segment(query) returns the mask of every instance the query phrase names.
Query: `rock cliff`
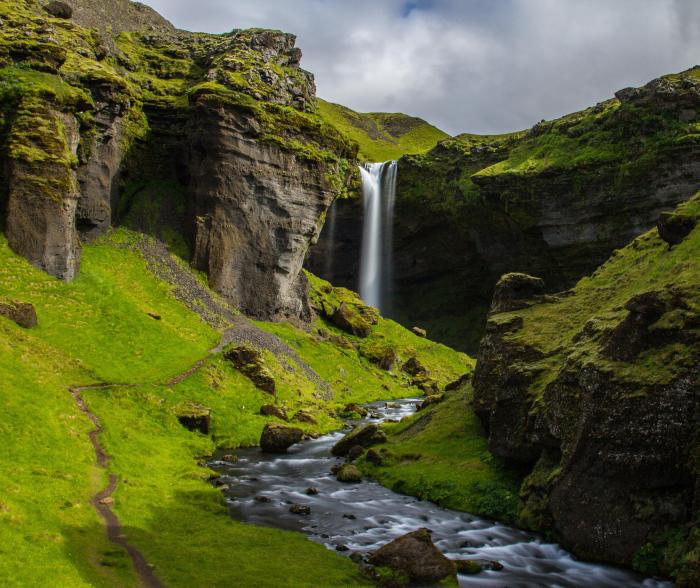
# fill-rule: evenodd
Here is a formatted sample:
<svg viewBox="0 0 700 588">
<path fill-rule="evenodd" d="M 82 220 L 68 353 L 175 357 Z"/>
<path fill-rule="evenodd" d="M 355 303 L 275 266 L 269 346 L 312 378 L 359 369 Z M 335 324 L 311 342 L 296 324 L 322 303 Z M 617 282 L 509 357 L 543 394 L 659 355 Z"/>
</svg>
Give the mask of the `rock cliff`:
<svg viewBox="0 0 700 588">
<path fill-rule="evenodd" d="M 318 115 L 313 76 L 299 67 L 301 56 L 293 35 L 266 30 L 236 31 L 219 36 L 179 31 L 147 7 L 129 2 L 108 3 L 74 0 L 57 7 L 32 0 L 0 3 L 0 103 L 2 107 L 3 208 L 7 238 L 13 249 L 58 278 L 72 280 L 80 268 L 80 239 L 94 239 L 133 212 L 131 220 L 166 240 L 177 235 L 180 253 L 208 275 L 212 287 L 248 313 L 264 319 L 280 315 L 308 316 L 301 267 L 309 244 L 317 238 L 327 208 L 348 182 L 346 159 L 354 157 L 357 148 Z"/>
<path fill-rule="evenodd" d="M 574 289 L 554 295 L 544 293 L 541 281 L 522 274 L 508 274 L 498 284 L 474 376 L 474 408 L 489 434 L 489 450 L 531 472 L 521 488 L 520 524 L 551 533 L 579 556 L 633 566 L 643 572 L 675 575 L 679 586 L 695 586 L 700 579 L 700 495 L 700 444 L 700 292 L 698 288 L 700 231 L 694 227 L 671 247 L 655 227 L 618 252 L 589 278 L 582 279 Z M 694 226 L 700 216 L 700 194 L 674 213 Z"/>
<path fill-rule="evenodd" d="M 434 336 L 456 347 L 476 351 L 496 281 L 504 273 L 521 271 L 543 277 L 550 291 L 565 289 L 599 265 L 615 250 L 654 225 L 660 214 L 690 197 L 700 186 L 700 149 L 698 125 L 700 114 L 700 68 L 657 79 L 642 88 L 619 91 L 614 99 L 554 121 L 542 122 L 527 131 L 499 136 L 464 135 L 440 143 L 428 154 L 402 157 L 399 162 L 395 228 L 394 313 L 392 317 L 405 323 L 425 325 Z M 360 218 L 336 225 L 335 242 L 353 243 Z M 350 218 L 358 209 L 354 203 L 340 202 L 337 218 Z M 325 276 L 322 265 L 312 262 L 311 270 Z M 325 248 L 329 239 L 323 234 L 318 247 Z M 343 277 L 339 284 L 355 287 Z M 343 256 L 360 255 L 358 250 Z"/>
</svg>

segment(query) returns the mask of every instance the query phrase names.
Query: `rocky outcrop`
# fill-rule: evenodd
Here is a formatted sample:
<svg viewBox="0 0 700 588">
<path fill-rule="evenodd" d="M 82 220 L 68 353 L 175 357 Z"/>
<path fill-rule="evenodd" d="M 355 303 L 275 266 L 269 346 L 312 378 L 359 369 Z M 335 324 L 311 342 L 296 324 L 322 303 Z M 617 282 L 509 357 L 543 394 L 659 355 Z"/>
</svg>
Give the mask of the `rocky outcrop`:
<svg viewBox="0 0 700 588">
<path fill-rule="evenodd" d="M 488 432 L 491 452 L 530 471 L 521 490 L 520 523 L 531 528 L 553 532 L 566 547 L 582 557 L 635 566 L 647 573 L 678 573 L 678 586 L 693 586 L 699 579 L 697 568 L 698 489 L 700 482 L 697 453 L 700 428 L 700 316 L 698 312 L 700 296 L 691 276 L 697 275 L 700 237 L 696 228 L 678 245 L 670 250 L 653 229 L 616 254 L 592 276 L 564 295 L 542 297 L 533 289 L 515 305 L 503 305 L 502 295 L 493 303 L 474 376 L 474 408 Z M 679 209 L 676 214 L 698 219 L 697 197 Z"/>
<path fill-rule="evenodd" d="M 262 352 L 254 348 L 244 345 L 229 350 L 224 353 L 224 357 L 229 361 L 259 389 L 270 394 L 274 395 L 276 391 L 276 384 L 273 374 L 269 371 L 265 365 Z"/>
<path fill-rule="evenodd" d="M 385 566 L 406 576 L 411 583 L 433 585 L 455 574 L 455 565 L 443 555 L 433 543 L 429 529 L 423 528 L 402 536 L 384 546 L 372 554 L 369 559 L 370 564 L 376 566 Z"/>
<path fill-rule="evenodd" d="M 327 207 L 348 181 L 347 162 L 358 150 L 316 113 L 314 76 L 300 68 L 301 51 L 295 47 L 295 36 L 277 31 L 254 30 L 215 35 L 180 32 L 148 7 L 125 0 L 106 3 L 89 0 L 69 0 L 44 6 L 73 23 L 57 22 L 36 2 L 8 14 L 0 33 L 0 65 L 20 65 L 11 69 L 13 91 L 0 95 L 0 124 L 4 129 L 2 196 L 8 240 L 13 249 L 46 271 L 66 281 L 74 278 L 79 268 L 80 252 L 79 237 L 89 241 L 121 222 L 172 243 L 194 266 L 208 274 L 211 287 L 249 315 L 266 319 L 282 317 L 310 318 L 306 280 L 301 269 L 309 244 L 317 238 Z M 100 34 L 82 27 L 100 28 Z"/>
</svg>

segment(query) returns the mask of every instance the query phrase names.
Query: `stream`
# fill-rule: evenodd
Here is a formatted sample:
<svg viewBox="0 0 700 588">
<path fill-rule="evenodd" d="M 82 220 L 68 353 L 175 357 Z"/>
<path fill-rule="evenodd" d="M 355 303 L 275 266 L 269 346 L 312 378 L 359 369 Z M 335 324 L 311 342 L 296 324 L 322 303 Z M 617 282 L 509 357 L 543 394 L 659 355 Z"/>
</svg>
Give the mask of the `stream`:
<svg viewBox="0 0 700 588">
<path fill-rule="evenodd" d="M 312 540 L 345 554 L 371 552 L 399 536 L 422 527 L 430 528 L 435 545 L 451 559 L 480 559 L 500 562 L 504 568 L 500 571 L 488 570 L 476 575 L 459 575 L 459 586 L 513 588 L 593 586 L 597 588 L 612 587 L 672 588 L 673 583 L 652 579 L 645 579 L 627 570 L 605 565 L 581 562 L 556 544 L 546 543 L 536 535 L 471 515 L 441 508 L 429 502 L 398 494 L 372 481 L 350 484 L 339 483 L 330 472 L 333 465 L 345 461 L 330 454 L 331 447 L 348 431 L 344 430 L 293 446 L 286 455 L 263 454 L 258 448 L 238 450 L 236 462 L 223 461 L 223 451 L 209 465 L 221 474 L 220 482 L 229 485 L 226 495 L 232 518 L 253 524 L 303 532 Z M 382 401 L 367 405 L 371 416 L 356 422 L 365 423 L 397 419 L 414 413 L 417 399 L 405 399 L 388 405 Z M 291 504 L 309 505 L 311 514 L 299 515 L 289 512 Z M 307 495 L 307 488 L 317 488 L 318 495 Z"/>
</svg>

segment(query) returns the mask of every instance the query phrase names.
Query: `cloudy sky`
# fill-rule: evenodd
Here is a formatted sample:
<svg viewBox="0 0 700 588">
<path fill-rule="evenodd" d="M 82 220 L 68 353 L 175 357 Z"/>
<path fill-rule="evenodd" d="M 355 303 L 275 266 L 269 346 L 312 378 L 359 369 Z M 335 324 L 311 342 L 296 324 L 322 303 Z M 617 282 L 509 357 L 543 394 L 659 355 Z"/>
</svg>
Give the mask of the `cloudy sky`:
<svg viewBox="0 0 700 588">
<path fill-rule="evenodd" d="M 363 111 L 403 112 L 420 116 L 451 133 L 467 132 L 490 133 L 523 129 L 544 118 L 549 119 L 586 107 L 611 96 L 618 88 L 642 84 L 662 74 L 681 70 L 700 63 L 700 0 L 195 0 L 144 0 L 181 28 L 211 32 L 250 27 L 278 28 L 298 35 L 297 45 L 304 51 L 303 67 L 315 73 L 320 97 Z"/>
</svg>

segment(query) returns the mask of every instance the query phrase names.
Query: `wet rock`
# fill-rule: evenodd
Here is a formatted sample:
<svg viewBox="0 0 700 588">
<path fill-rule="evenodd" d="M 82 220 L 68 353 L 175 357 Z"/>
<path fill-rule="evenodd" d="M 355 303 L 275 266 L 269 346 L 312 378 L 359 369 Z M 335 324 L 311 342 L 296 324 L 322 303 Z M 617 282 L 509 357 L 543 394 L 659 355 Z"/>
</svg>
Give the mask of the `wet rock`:
<svg viewBox="0 0 700 588">
<path fill-rule="evenodd" d="M 346 458 L 350 461 L 354 461 L 363 455 L 365 449 L 359 445 L 354 445 L 349 451 Z"/>
<path fill-rule="evenodd" d="M 349 551 L 349 549 L 346 545 L 342 544 L 338 544 L 340 545 L 336 545 L 335 550 L 339 552 L 345 552 Z"/>
<path fill-rule="evenodd" d="M 255 384 L 255 386 L 261 390 L 274 395 L 276 390 L 276 384 L 273 376 L 264 364 L 264 359 L 262 353 L 258 350 L 247 345 L 243 345 L 230 350 L 225 353 L 224 357 L 228 360 L 242 373 Z"/>
<path fill-rule="evenodd" d="M 379 549 L 370 556 L 369 563 L 376 566 L 386 566 L 407 576 L 411 582 L 430 584 L 439 582 L 444 579 L 455 575 L 455 566 L 449 559 L 445 557 L 433 543 L 428 529 L 422 528 L 396 539 Z"/>
<path fill-rule="evenodd" d="M 194 432 L 199 432 L 206 435 L 209 434 L 211 423 L 211 409 L 195 403 L 186 403 L 175 408 L 176 416 L 181 425 L 187 429 Z"/>
<path fill-rule="evenodd" d="M 657 227 L 660 237 L 670 246 L 674 246 L 679 244 L 690 234 L 697 224 L 697 218 L 687 215 L 671 212 L 665 212 L 661 214 L 657 223 Z"/>
<path fill-rule="evenodd" d="M 311 506 L 298 504 L 294 504 L 289 508 L 289 512 L 293 514 L 303 516 L 310 515 L 311 511 Z"/>
<path fill-rule="evenodd" d="M 231 454 L 225 454 L 221 459 L 226 462 L 233 463 L 237 462 L 239 458 L 235 455 Z"/>
<path fill-rule="evenodd" d="M 284 421 L 288 421 L 288 417 L 286 412 L 284 408 L 271 404 L 267 404 L 260 407 L 260 414 L 264 416 L 272 416 Z"/>
<path fill-rule="evenodd" d="M 260 495 L 261 496 L 255 496 L 254 499 L 256 502 L 261 503 L 267 503 L 271 502 L 271 499 L 269 497 Z"/>
<path fill-rule="evenodd" d="M 30 303 L 26 303 L 6 300 L 0 300 L 0 315 L 14 322 L 19 326 L 27 329 L 36 327 L 38 323 L 37 316 L 34 306 Z"/>
<path fill-rule="evenodd" d="M 444 394 L 435 394 L 433 395 L 427 396 L 425 400 L 418 406 L 418 410 L 424 410 L 430 406 L 438 404 L 444 401 L 445 397 Z"/>
<path fill-rule="evenodd" d="M 369 424 L 364 426 L 356 428 L 335 444 L 331 450 L 333 455 L 338 456 L 346 456 L 354 446 L 369 447 L 374 444 L 386 442 L 386 436 L 384 432 L 379 429 L 378 425 L 374 424 Z"/>
<path fill-rule="evenodd" d="M 427 336 L 427 332 L 425 329 L 415 326 L 410 330 L 414 333 L 414 334 L 422 338 L 426 338 Z"/>
<path fill-rule="evenodd" d="M 265 426 L 261 435 L 260 444 L 263 451 L 267 453 L 285 453 L 290 446 L 301 441 L 303 437 L 303 430 L 275 423 L 268 423 Z"/>
<path fill-rule="evenodd" d="M 73 15 L 73 8 L 69 4 L 59 1 L 55 0 L 51 2 L 44 6 L 44 10 L 56 18 L 65 19 L 71 19 Z"/>
<path fill-rule="evenodd" d="M 392 409 L 399 409 L 401 408 L 401 404 L 393 402 L 388 402 L 390 403 L 385 403 L 385 408 Z"/>
<path fill-rule="evenodd" d="M 310 487 L 306 489 L 305 493 L 310 496 L 314 496 L 319 494 L 319 489 L 314 487 Z"/>
<path fill-rule="evenodd" d="M 362 475 L 360 471 L 355 465 L 346 464 L 341 466 L 336 475 L 337 480 L 344 483 L 358 483 L 362 481 Z"/>
<path fill-rule="evenodd" d="M 455 566 L 457 573 L 467 575 L 473 575 L 481 573 L 484 569 L 482 565 L 479 561 L 475 560 L 451 560 Z"/>
<path fill-rule="evenodd" d="M 293 420 L 299 422 L 313 425 L 317 424 L 316 418 L 307 411 L 301 410 L 294 415 Z"/>
<path fill-rule="evenodd" d="M 459 389 L 470 380 L 472 376 L 471 372 L 464 374 L 454 381 L 447 384 L 444 389 L 447 392 Z"/>
<path fill-rule="evenodd" d="M 347 514 L 343 514 L 343 518 L 350 520 L 355 520 L 357 519 L 356 515 L 349 513 L 345 513 Z"/>
<path fill-rule="evenodd" d="M 340 470 L 342 468 L 342 464 L 335 464 L 331 467 L 330 472 L 333 475 L 337 475 L 337 474 Z"/>
<path fill-rule="evenodd" d="M 492 313 L 506 312 L 526 308 L 538 296 L 545 294 L 545 282 L 540 278 L 521 273 L 508 273 L 501 277 L 495 287 L 491 308 Z"/>
<path fill-rule="evenodd" d="M 370 323 L 359 313 L 357 309 L 344 302 L 340 306 L 332 315 L 332 321 L 334 325 L 346 332 L 361 338 L 365 338 L 369 336 L 372 328 Z"/>
</svg>

